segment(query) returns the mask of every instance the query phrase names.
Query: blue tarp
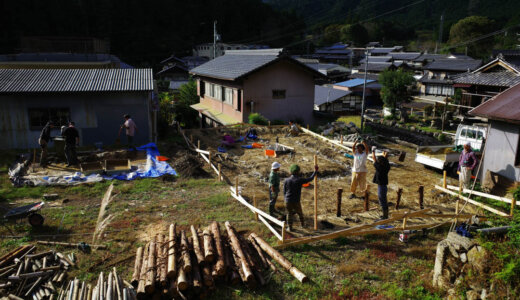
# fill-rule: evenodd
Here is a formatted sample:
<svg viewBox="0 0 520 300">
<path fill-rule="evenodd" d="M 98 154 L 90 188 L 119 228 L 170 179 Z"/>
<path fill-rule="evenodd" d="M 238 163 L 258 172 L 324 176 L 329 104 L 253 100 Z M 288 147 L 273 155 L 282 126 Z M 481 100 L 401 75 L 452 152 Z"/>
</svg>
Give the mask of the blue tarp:
<svg viewBox="0 0 520 300">
<path fill-rule="evenodd" d="M 153 142 L 136 148 L 137 151 L 147 151 L 147 159 L 145 167 L 139 169 L 112 175 L 107 175 L 93 174 L 86 176 L 78 171 L 72 176 L 64 176 L 63 178 L 66 182 L 53 177 L 46 176 L 41 178 L 49 184 L 55 183 L 64 184 L 75 184 L 85 182 L 97 182 L 103 180 L 111 180 L 115 179 L 120 180 L 133 180 L 139 178 L 152 178 L 159 177 L 166 174 L 177 175 L 176 171 L 166 162 L 157 160 L 156 157 L 160 154 L 157 147 Z"/>
</svg>

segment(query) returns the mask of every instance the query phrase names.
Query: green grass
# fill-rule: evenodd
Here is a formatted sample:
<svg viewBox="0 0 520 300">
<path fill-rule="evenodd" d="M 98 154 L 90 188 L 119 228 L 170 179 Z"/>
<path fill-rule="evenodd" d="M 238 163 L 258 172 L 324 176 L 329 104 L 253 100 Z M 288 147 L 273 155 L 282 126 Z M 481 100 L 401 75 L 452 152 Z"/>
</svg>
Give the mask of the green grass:
<svg viewBox="0 0 520 300">
<path fill-rule="evenodd" d="M 343 122 L 347 124 L 351 122 L 353 122 L 359 129 L 361 126 L 361 117 L 359 116 L 341 116 L 335 121 L 342 122 Z"/>
</svg>

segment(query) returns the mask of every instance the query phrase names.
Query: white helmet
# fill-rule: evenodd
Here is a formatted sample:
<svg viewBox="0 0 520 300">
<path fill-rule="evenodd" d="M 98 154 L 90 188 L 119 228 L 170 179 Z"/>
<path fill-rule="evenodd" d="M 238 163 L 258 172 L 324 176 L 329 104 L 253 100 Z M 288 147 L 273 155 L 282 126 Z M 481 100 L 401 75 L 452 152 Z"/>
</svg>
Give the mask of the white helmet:
<svg viewBox="0 0 520 300">
<path fill-rule="evenodd" d="M 273 162 L 272 167 L 273 171 L 274 169 L 278 169 L 282 166 L 277 162 Z"/>
</svg>

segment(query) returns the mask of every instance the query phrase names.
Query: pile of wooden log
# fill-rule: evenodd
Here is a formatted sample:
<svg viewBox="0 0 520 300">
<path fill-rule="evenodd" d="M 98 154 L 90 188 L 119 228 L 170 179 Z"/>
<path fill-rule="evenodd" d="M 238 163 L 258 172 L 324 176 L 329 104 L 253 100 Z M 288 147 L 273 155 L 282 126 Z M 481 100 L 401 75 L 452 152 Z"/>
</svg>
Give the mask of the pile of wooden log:
<svg viewBox="0 0 520 300">
<path fill-rule="evenodd" d="M 75 257 L 73 254 L 67 255 L 51 250 L 35 254 L 36 246 L 32 245 L 24 245 L 8 253 L 0 258 L 0 295 L 8 295 L 9 299 L 47 299 L 57 292 L 57 286 L 64 282 L 67 271 L 70 267 L 75 266 Z"/>
<path fill-rule="evenodd" d="M 178 233 L 175 224 L 170 224 L 168 236 L 157 234 L 146 246 L 137 248 L 133 275 L 131 283 L 137 290 L 137 297 L 142 298 L 164 295 L 181 299 L 196 297 L 205 297 L 220 283 L 238 284 L 241 282 L 250 288 L 267 284 L 262 272 L 269 270 L 276 271 L 276 266 L 270 261 L 269 256 L 287 270 L 301 282 L 305 282 L 309 279 L 289 261 L 256 234 L 252 233 L 246 238 L 236 232 L 229 222 L 225 223 L 227 236 L 222 233 L 218 223 L 214 222 L 203 230 L 197 229 L 192 225 L 189 233 L 183 230 Z"/>
<path fill-rule="evenodd" d="M 66 288 L 61 291 L 58 297 L 58 300 L 72 299 L 85 300 L 111 299 L 116 300 L 137 300 L 137 295 L 132 285 L 126 281 L 122 280 L 121 276 L 117 272 L 115 266 L 112 271 L 106 276 L 101 271 L 95 286 L 81 281 L 76 278 L 70 280 Z"/>
</svg>

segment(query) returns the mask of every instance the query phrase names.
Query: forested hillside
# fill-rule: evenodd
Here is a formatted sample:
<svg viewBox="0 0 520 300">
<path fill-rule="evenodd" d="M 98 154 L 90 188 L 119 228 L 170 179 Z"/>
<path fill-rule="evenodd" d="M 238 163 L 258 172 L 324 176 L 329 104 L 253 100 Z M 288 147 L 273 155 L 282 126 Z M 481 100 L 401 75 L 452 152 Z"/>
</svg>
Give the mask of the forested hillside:
<svg viewBox="0 0 520 300">
<path fill-rule="evenodd" d="M 225 42 L 264 42 L 263 38 L 266 34 L 276 37 L 265 42 L 277 46 L 290 42 L 294 35 L 285 33 L 305 26 L 298 18 L 288 13 L 275 11 L 272 7 L 259 0 L 207 0 L 187 1 L 153 0 L 144 1 L 136 0 L 76 0 L 72 1 L 56 0 L 39 1 L 27 0 L 0 0 L 0 9 L 3 13 L 0 19 L 0 53 L 17 53 L 21 36 L 70 36 L 106 38 L 110 40 L 112 53 L 133 64 L 140 65 L 151 65 L 159 60 L 168 56 L 173 52 L 179 53 L 189 53 L 194 44 L 213 41 L 213 21 L 218 20 L 217 29 Z"/>
</svg>

